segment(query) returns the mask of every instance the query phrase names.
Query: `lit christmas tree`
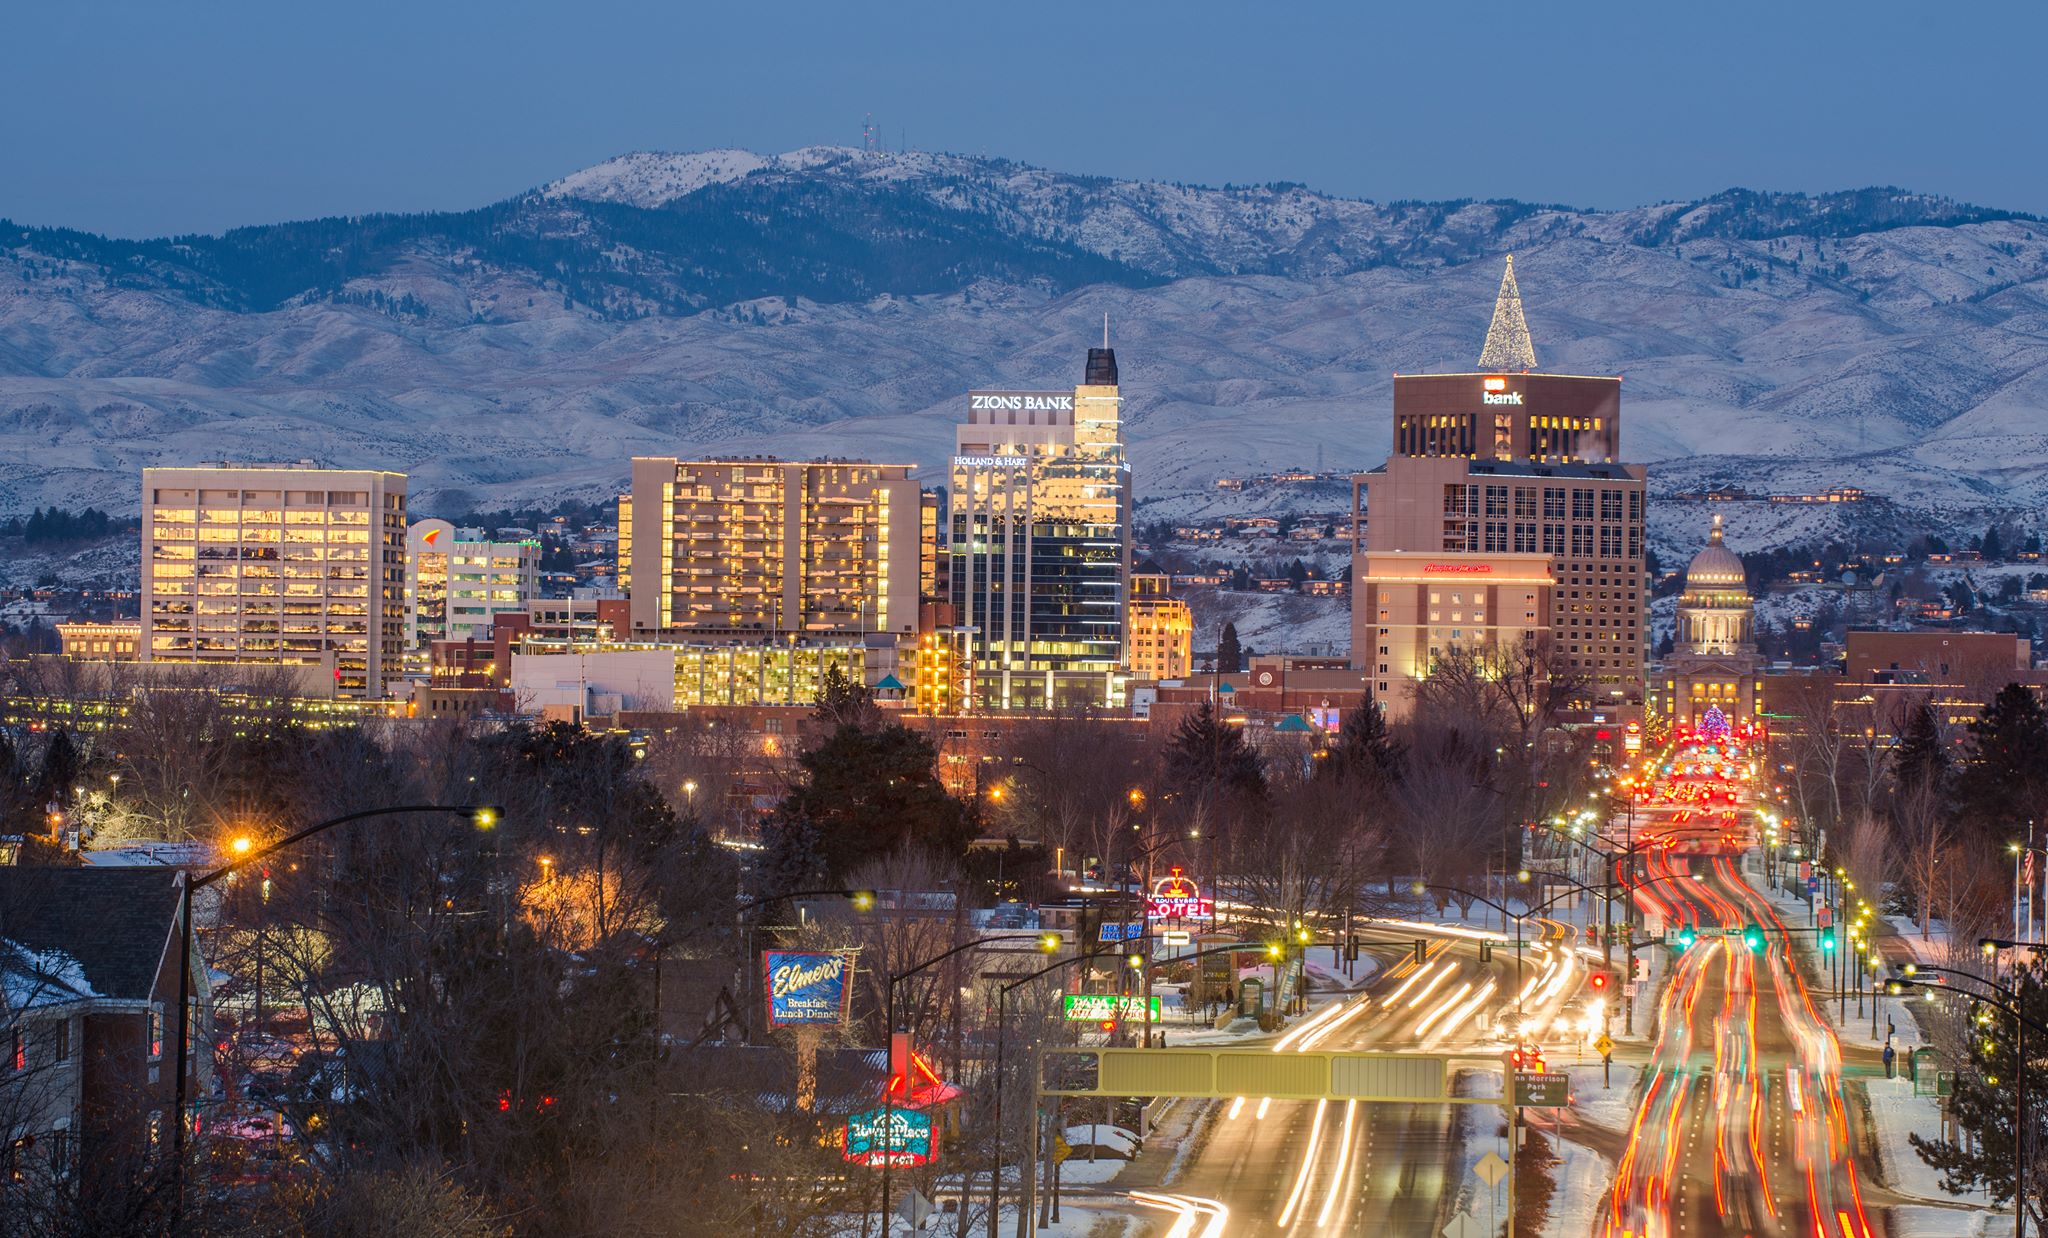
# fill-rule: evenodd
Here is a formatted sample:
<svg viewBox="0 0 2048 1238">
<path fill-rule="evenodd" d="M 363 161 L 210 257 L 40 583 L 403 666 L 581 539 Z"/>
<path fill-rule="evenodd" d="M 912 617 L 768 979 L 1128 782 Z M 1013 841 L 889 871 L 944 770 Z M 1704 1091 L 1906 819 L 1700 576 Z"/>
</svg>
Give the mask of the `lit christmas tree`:
<svg viewBox="0 0 2048 1238">
<path fill-rule="evenodd" d="M 1497 298 L 1495 311 L 1477 367 L 1484 371 L 1509 372 L 1533 370 L 1537 365 L 1514 274 L 1512 255 L 1508 255 Z"/>
<path fill-rule="evenodd" d="M 1710 706 L 1702 716 L 1698 732 L 1701 739 L 1706 743 L 1717 744 L 1725 742 L 1731 734 L 1731 727 L 1724 713 L 1716 706 Z"/>
</svg>

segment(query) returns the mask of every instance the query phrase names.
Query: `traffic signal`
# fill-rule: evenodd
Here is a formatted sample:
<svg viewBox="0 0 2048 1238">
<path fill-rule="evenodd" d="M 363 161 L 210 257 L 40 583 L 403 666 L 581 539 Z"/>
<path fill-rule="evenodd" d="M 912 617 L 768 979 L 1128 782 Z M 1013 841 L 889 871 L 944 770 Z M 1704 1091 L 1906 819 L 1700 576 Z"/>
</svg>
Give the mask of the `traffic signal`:
<svg viewBox="0 0 2048 1238">
<path fill-rule="evenodd" d="M 1681 952 L 1692 947 L 1696 941 L 1696 933 L 1689 927 L 1681 930 L 1676 939 L 1677 946 Z"/>
<path fill-rule="evenodd" d="M 1763 951 L 1765 944 L 1765 939 L 1762 931 L 1759 927 L 1752 925 L 1745 929 L 1743 936 L 1746 947 L 1753 953 Z"/>
<path fill-rule="evenodd" d="M 1426 962 L 1428 945 L 1427 939 L 1414 939 L 1414 961 L 1418 964 Z"/>
<path fill-rule="evenodd" d="M 1490 962 L 1493 948 L 1493 942 L 1486 940 L 1482 940 L 1478 943 L 1479 959 L 1482 963 Z"/>
<path fill-rule="evenodd" d="M 1604 995 L 1608 987 L 1609 977 L 1605 972 L 1594 972 L 1590 978 L 1590 984 L 1596 995 Z"/>
<path fill-rule="evenodd" d="M 1819 943 L 1822 951 L 1828 953 L 1834 952 L 1837 948 L 1836 930 L 1831 926 L 1821 929 L 1819 936 Z"/>
</svg>

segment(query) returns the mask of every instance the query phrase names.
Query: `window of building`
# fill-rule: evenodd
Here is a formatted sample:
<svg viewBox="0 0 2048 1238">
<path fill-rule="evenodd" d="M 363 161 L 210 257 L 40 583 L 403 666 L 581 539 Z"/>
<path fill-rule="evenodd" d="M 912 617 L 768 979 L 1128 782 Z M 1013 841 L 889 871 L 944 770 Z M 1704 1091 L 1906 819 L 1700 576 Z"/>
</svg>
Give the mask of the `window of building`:
<svg viewBox="0 0 2048 1238">
<path fill-rule="evenodd" d="M 18 1073 L 26 1070 L 26 1038 L 25 1029 L 18 1025 L 10 1031 L 11 1046 L 9 1060 L 11 1071 Z"/>
<path fill-rule="evenodd" d="M 1591 520 L 1594 516 L 1593 490 L 1575 487 L 1572 492 L 1572 519 L 1577 520 Z"/>
<path fill-rule="evenodd" d="M 1545 519 L 1562 520 L 1566 513 L 1564 487 L 1546 487 L 1543 491 L 1543 515 Z"/>
<path fill-rule="evenodd" d="M 160 1060 L 163 1054 L 163 1014 L 160 1006 L 152 1006 L 149 1013 L 148 1032 L 149 1057 L 151 1061 Z"/>
</svg>

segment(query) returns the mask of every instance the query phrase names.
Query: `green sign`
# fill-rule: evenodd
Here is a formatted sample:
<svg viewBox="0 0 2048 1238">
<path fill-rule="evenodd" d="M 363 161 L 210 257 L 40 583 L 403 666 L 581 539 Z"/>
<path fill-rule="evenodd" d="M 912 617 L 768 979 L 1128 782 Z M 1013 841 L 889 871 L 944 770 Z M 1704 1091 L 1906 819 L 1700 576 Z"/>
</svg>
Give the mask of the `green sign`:
<svg viewBox="0 0 2048 1238">
<path fill-rule="evenodd" d="M 1561 1107 L 1570 1104 L 1570 1077 L 1563 1073 L 1546 1073 L 1538 1074 L 1518 1072 L 1515 1076 L 1514 1089 L 1514 1104 L 1523 1107 Z"/>
<path fill-rule="evenodd" d="M 1064 1018 L 1070 1021 L 1136 1021 L 1143 1017 L 1147 1009 L 1145 999 L 1135 996 L 1108 994 L 1067 994 L 1064 999 Z M 1162 1017 L 1161 999 L 1155 996 L 1150 999 L 1148 1022 L 1159 1023 Z"/>
</svg>

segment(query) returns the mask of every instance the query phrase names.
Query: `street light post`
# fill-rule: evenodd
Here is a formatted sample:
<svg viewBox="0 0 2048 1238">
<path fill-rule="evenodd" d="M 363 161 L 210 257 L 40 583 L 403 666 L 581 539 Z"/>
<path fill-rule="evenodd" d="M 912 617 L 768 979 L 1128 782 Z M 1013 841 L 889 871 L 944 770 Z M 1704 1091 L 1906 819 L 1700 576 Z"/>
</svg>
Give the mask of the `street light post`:
<svg viewBox="0 0 2048 1238">
<path fill-rule="evenodd" d="M 325 820 L 299 830 L 263 847 L 236 847 L 237 858 L 196 878 L 185 877 L 180 902 L 180 961 L 177 1009 L 173 1034 L 175 1069 L 173 1143 L 173 1217 L 182 1215 L 189 1083 L 190 1025 L 193 1021 L 191 976 L 194 946 L 193 891 L 214 884 L 247 866 L 330 829 L 364 819 L 420 813 L 450 814 L 467 819 L 478 829 L 491 829 L 501 817 L 501 809 L 484 805 L 415 805 L 368 809 Z"/>
<path fill-rule="evenodd" d="M 2026 1201 L 2024 1179 L 2027 1158 L 2028 1112 L 2025 1081 L 2026 1077 L 2024 1032 L 2030 1025 L 2040 1034 L 2048 1037 L 2048 1028 L 2024 1015 L 2020 1009 L 2021 996 L 2016 990 L 1973 973 L 1951 968 L 1906 964 L 1903 977 L 1893 981 L 1891 987 L 1895 992 L 1905 987 L 1922 987 L 1929 1001 L 1933 1001 L 1933 987 L 1915 978 L 1921 971 L 1961 977 L 1972 980 L 2011 999 L 2010 1004 L 1982 994 L 1965 994 L 1997 1007 L 2012 1017 L 2014 1023 L 2015 1053 L 2013 1079 L 2015 1111 L 2014 1116 L 2015 1225 L 2014 1238 L 2025 1238 Z M 1988 955 L 2000 947 L 2038 944 L 2009 939 L 1986 939 L 1981 941 Z"/>
<path fill-rule="evenodd" d="M 975 938 L 922 961 L 905 970 L 892 973 L 887 978 L 885 1001 L 885 1031 L 889 1039 L 887 1054 L 893 1060 L 896 1029 L 895 991 L 898 983 L 966 951 L 995 942 L 1011 940 L 1034 940 L 1043 947 L 1048 940 L 1047 935 L 1034 933 L 1026 934 L 1008 933 Z M 893 1136 L 893 1087 L 885 1080 L 882 1130 L 883 1150 L 883 1171 L 880 1206 L 882 1238 L 889 1238 L 893 1227 L 889 1210 L 892 1165 L 894 1157 Z"/>
</svg>

